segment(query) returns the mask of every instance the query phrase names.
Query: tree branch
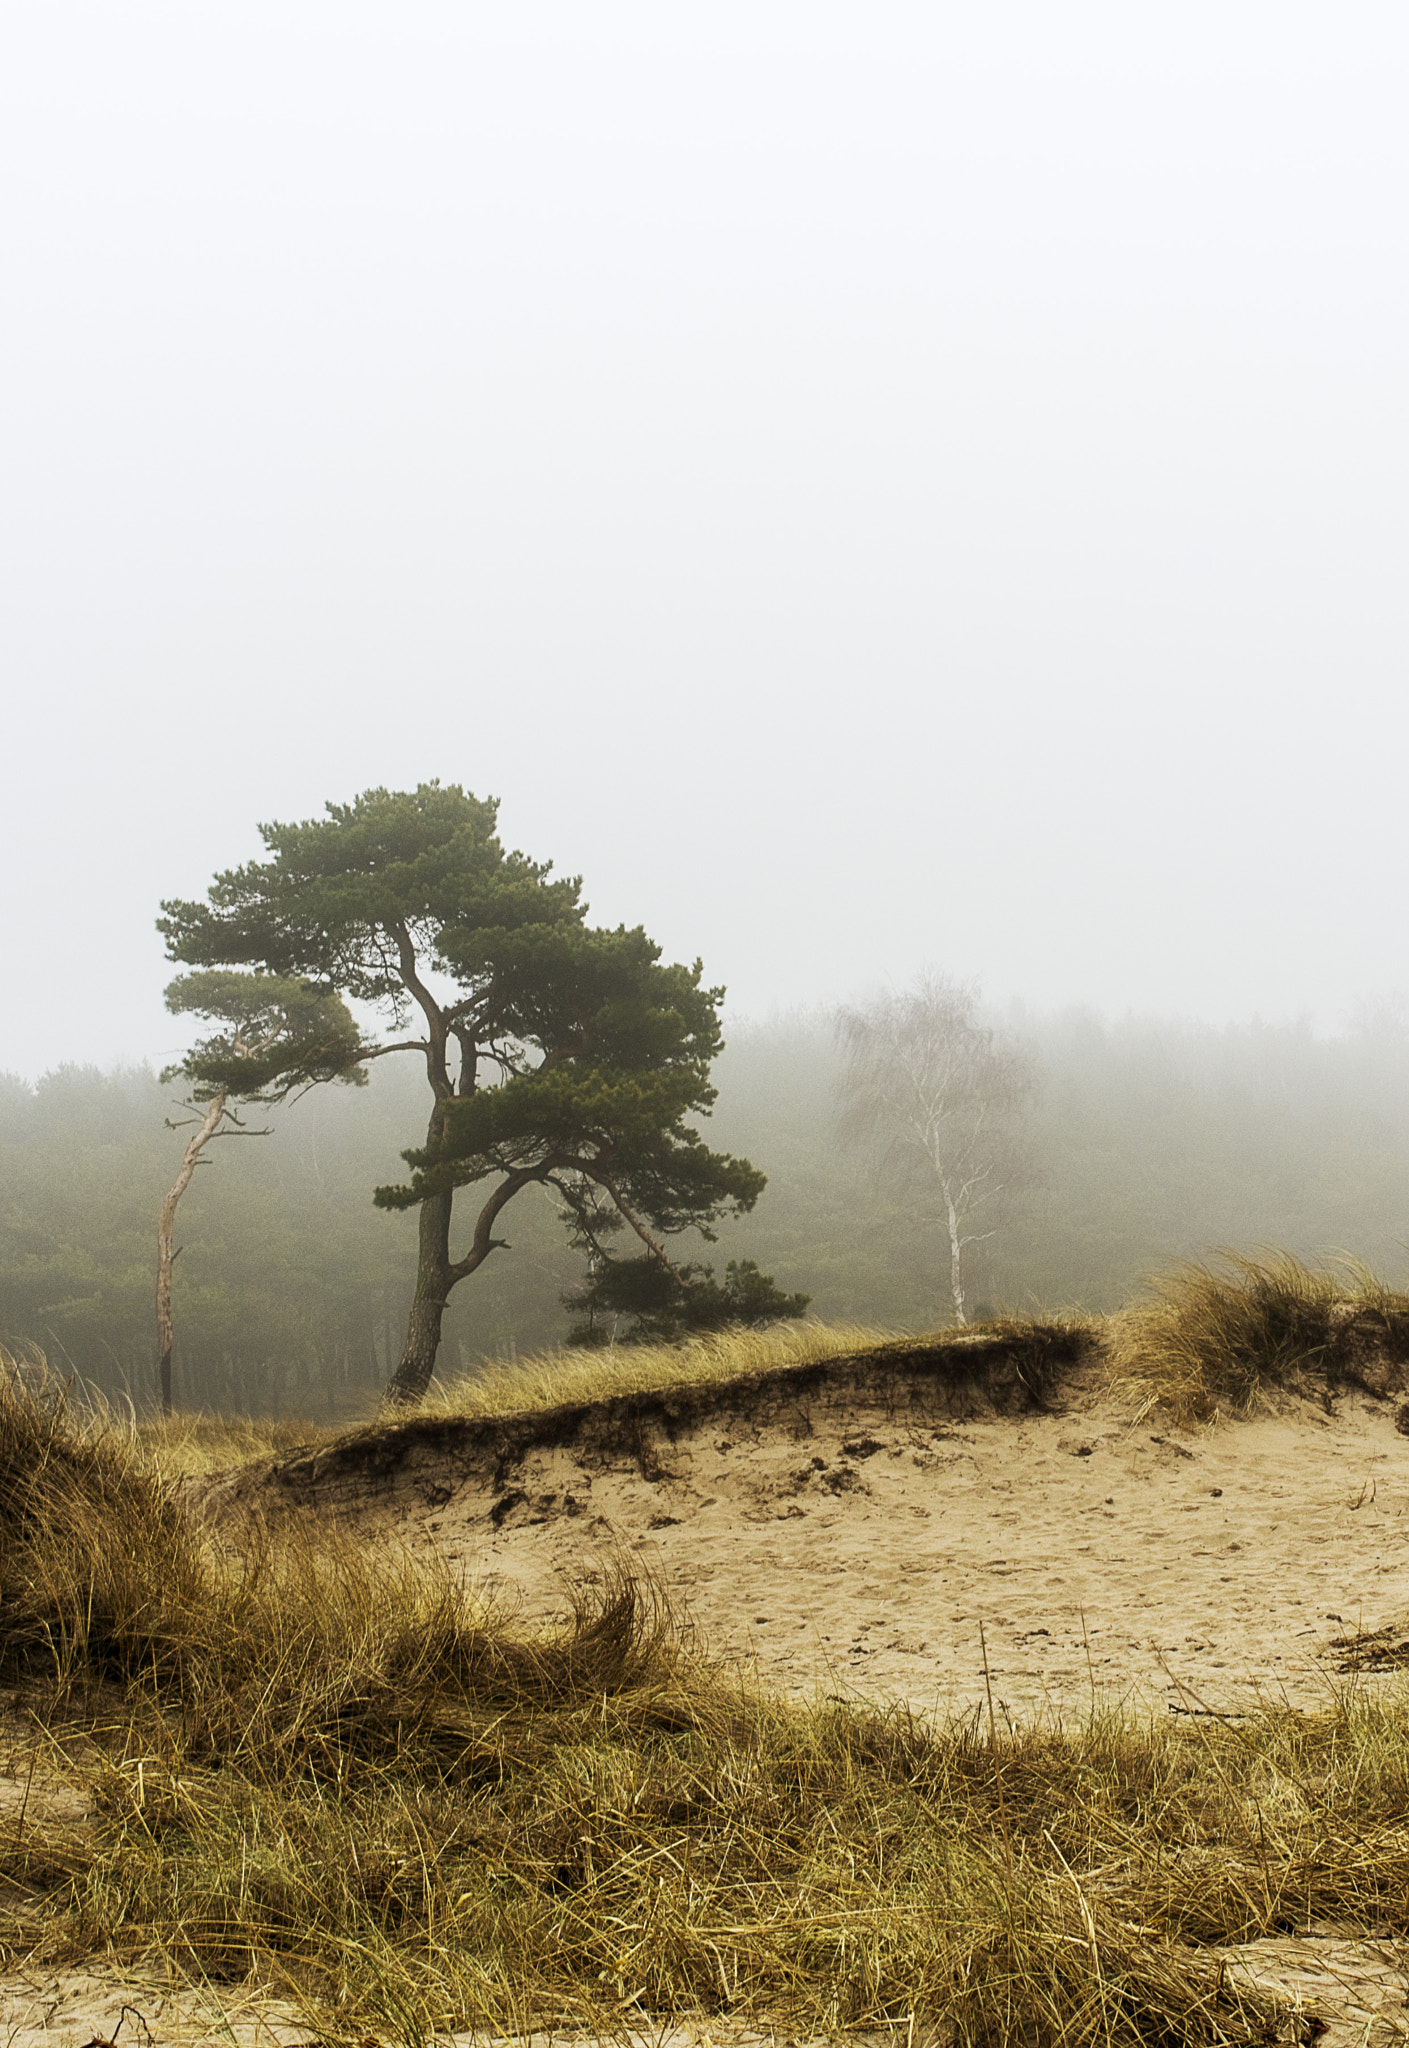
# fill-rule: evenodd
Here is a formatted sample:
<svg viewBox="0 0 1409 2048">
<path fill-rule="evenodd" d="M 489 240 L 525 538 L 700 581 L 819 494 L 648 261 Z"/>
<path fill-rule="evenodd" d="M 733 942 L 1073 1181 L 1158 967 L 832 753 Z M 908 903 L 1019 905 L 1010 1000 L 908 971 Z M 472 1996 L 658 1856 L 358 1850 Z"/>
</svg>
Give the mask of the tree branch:
<svg viewBox="0 0 1409 2048">
<path fill-rule="evenodd" d="M 499 1214 L 524 1187 L 535 1182 L 541 1183 L 550 1177 L 549 1162 L 534 1168 L 524 1168 L 507 1175 L 485 1204 L 477 1220 L 470 1247 L 464 1257 L 448 1268 L 448 1285 L 452 1286 L 478 1269 L 494 1249 L 507 1247 L 507 1241 L 493 1238 L 491 1232 Z"/>
<path fill-rule="evenodd" d="M 432 1049 L 427 1041 L 402 1041 L 378 1046 L 358 1046 L 354 1059 L 350 1060 L 348 1064 L 356 1064 L 392 1053 L 407 1051 L 427 1053 Z"/>
<path fill-rule="evenodd" d="M 593 1225 L 591 1209 L 580 1190 L 576 1190 L 554 1176 L 549 1176 L 548 1184 L 557 1190 L 577 1218 L 578 1227 L 594 1254 L 605 1264 L 611 1256 L 600 1242 Z"/>
<path fill-rule="evenodd" d="M 204 1147 L 218 1132 L 227 1113 L 228 1091 L 221 1091 L 212 1098 L 199 1127 L 187 1143 L 176 1179 L 162 1202 L 158 1223 L 157 1315 L 159 1359 L 159 1386 L 163 1412 L 171 1413 L 171 1361 L 173 1345 L 171 1278 L 175 1255 L 172 1248 L 175 1213 L 180 1200 L 190 1183 Z"/>
<path fill-rule="evenodd" d="M 646 1247 L 648 1251 L 671 1275 L 682 1290 L 688 1291 L 694 1283 L 684 1278 L 663 1247 L 630 1208 L 613 1179 L 594 1162 L 575 1162 L 586 1175 L 607 1191 L 623 1218 Z"/>
</svg>

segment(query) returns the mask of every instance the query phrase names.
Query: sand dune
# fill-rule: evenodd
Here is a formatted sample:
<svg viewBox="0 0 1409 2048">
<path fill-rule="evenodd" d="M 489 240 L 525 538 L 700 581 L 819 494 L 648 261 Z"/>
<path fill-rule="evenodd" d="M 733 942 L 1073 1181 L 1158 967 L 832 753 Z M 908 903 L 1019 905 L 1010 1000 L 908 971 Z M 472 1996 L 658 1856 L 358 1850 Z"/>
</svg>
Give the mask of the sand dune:
<svg viewBox="0 0 1409 2048">
<path fill-rule="evenodd" d="M 457 1574 L 536 1620 L 564 1611 L 575 1588 L 629 1561 L 648 1569 L 711 1651 L 778 1691 L 898 1698 L 923 1711 L 1073 1718 L 1117 1701 L 1162 1713 L 1241 1713 L 1273 1701 L 1313 1710 L 1346 1686 L 1378 1687 L 1379 1676 L 1345 1674 L 1346 1642 L 1409 1617 L 1409 1439 L 1396 1431 L 1393 1402 L 1356 1392 L 1328 1402 L 1281 1396 L 1254 1418 L 1183 1430 L 1110 1395 L 1100 1362 L 1076 1339 L 1036 1354 L 981 1340 L 962 1350 L 914 1347 L 759 1375 L 751 1380 L 489 1420 L 428 1417 L 189 1487 L 191 1501 L 234 1538 L 245 1511 L 311 1513 L 341 1521 L 365 1543 L 437 1551 Z M 112 2039 L 128 2003 L 123 2041 L 227 2041 L 262 2048 L 309 2038 L 296 2010 L 255 1990 L 218 2000 L 133 1975 L 34 1968 L 0 1979 L 0 2013 L 11 2048 L 71 2048 Z M 1311 1927 L 1218 1951 L 1225 1965 L 1315 2017 L 1300 2032 L 1324 2048 L 1383 2048 L 1409 2040 L 1408 1983 L 1400 1947 L 1366 1928 Z M 761 2048 L 765 2036 L 706 2023 L 650 2035 L 657 2048 Z"/>
<path fill-rule="evenodd" d="M 709 1647 L 784 1692 L 851 1691 L 902 1697 L 920 1711 L 988 1708 L 1016 1719 L 1120 1700 L 1162 1709 L 1236 1712 L 1273 1700 L 1313 1709 L 1346 1683 L 1342 1642 L 1409 1615 L 1409 1439 L 1395 1431 L 1393 1403 L 1353 1392 L 1326 1404 L 1286 1395 L 1255 1417 L 1181 1430 L 1108 1395 L 1099 1362 L 1069 1358 L 1024 1363 L 993 1345 L 964 1369 L 913 1354 L 766 1375 L 760 1381 L 491 1422 L 428 1419 L 208 1490 L 211 1512 L 256 1496 L 341 1515 L 367 1540 L 436 1547 L 464 1577 L 537 1618 L 563 1610 L 573 1584 L 601 1575 L 623 1553 L 651 1570 Z"/>
</svg>

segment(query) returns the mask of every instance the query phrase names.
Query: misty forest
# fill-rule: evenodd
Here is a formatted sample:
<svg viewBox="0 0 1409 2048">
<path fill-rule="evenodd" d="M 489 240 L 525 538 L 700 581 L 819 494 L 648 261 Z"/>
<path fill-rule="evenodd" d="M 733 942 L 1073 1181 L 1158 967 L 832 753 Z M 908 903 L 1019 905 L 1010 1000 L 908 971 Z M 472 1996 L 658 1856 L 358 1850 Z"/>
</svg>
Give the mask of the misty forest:
<svg viewBox="0 0 1409 2048">
<path fill-rule="evenodd" d="M 1404 942 L 1405 523 L 1409 8 L 1074 5 L 310 5 L 53 2 L 0 9 L 5 196 L 4 930 L 13 987 L 0 1046 L 0 2048 L 1409 2048 L 1409 969 Z"/>
<path fill-rule="evenodd" d="M 472 857 L 469 870 L 385 910 L 391 943 L 357 896 L 340 951 L 327 940 L 340 880 L 284 873 L 368 826 L 370 795 L 315 826 L 266 829 L 274 860 L 219 879 L 207 905 L 165 905 L 172 957 L 197 966 L 171 983 L 168 1004 L 217 1026 L 172 1070 L 63 1065 L 37 1081 L 0 1080 L 0 1333 L 105 1394 L 149 1408 L 158 1390 L 154 1302 L 156 1222 L 187 1155 L 183 1203 L 167 1208 L 177 1337 L 169 1368 L 177 1405 L 333 1420 L 356 1412 L 404 1371 L 431 1234 L 440 1346 L 416 1370 L 464 1371 L 554 1344 L 620 1342 L 712 1321 L 798 1315 L 913 1331 L 1010 1311 L 1113 1310 L 1154 1270 L 1221 1246 L 1276 1245 L 1310 1257 L 1352 1250 L 1393 1277 L 1409 1234 L 1409 1017 L 1395 998 L 1363 1003 L 1341 1036 L 1319 1037 L 1297 1022 L 1225 1028 L 1082 1012 L 984 1014 L 976 991 L 938 973 L 849 1007 L 733 1022 L 721 1051 L 718 991 L 694 969 L 664 967 L 644 934 L 591 930 L 576 885 L 501 852 L 490 807 L 430 785 L 411 821 Z M 435 1000 L 394 937 L 402 913 L 451 986 Z M 385 1007 L 391 1038 L 363 1038 L 342 996 Z M 471 1251 L 452 1267 L 449 1200 L 468 1190 L 454 1226 Z"/>
</svg>

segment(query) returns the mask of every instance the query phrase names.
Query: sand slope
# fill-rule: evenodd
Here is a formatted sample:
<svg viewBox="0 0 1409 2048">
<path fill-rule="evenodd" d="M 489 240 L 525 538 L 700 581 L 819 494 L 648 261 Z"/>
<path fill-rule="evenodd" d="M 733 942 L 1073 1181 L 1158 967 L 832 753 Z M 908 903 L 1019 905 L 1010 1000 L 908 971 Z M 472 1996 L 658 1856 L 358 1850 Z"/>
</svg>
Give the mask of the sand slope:
<svg viewBox="0 0 1409 2048">
<path fill-rule="evenodd" d="M 1340 1674 L 1338 1640 L 1409 1616 L 1409 1440 L 1395 1432 L 1392 1402 L 1349 1393 L 1330 1405 L 1287 1397 L 1255 1419 L 1183 1431 L 1110 1398 L 1079 1341 L 1035 1354 L 978 1341 L 973 1347 L 911 1348 L 756 1376 L 754 1381 L 481 1422 L 429 1417 L 189 1488 L 191 1500 L 235 1541 L 245 1512 L 316 1514 L 339 1520 L 368 1544 L 436 1550 L 460 1575 L 539 1618 L 564 1611 L 574 1587 L 628 1559 L 649 1568 L 710 1648 L 779 1690 L 899 1696 L 921 1710 L 989 1711 L 998 1716 L 1081 1715 L 1096 1701 L 1128 1699 L 1156 1710 L 1238 1712 L 1270 1699 L 1314 1709 L 1339 1687 L 1383 1682 Z M 72 2048 L 111 2037 L 130 2002 L 121 2042 L 225 2041 L 261 2048 L 308 2038 L 295 2010 L 253 1991 L 226 2003 L 132 1977 L 37 1970 L 0 1978 L 0 2020 L 11 2048 Z M 1357 1929 L 1321 1928 L 1219 1951 L 1225 1963 L 1319 2017 L 1300 2032 L 1324 2048 L 1380 2048 L 1409 2041 L 1402 1949 Z M 765 2037 L 702 2024 L 650 2036 L 668 2048 L 760 2048 Z M 71 1825 L 58 1787 L 40 1792 Z"/>
<path fill-rule="evenodd" d="M 1000 1347 L 978 1348 L 963 1370 L 914 1354 L 760 1376 L 759 1382 L 490 1422 L 429 1419 L 206 1489 L 206 1510 L 218 1516 L 252 1500 L 312 1508 L 349 1522 L 364 1540 L 436 1547 L 462 1575 L 537 1617 L 563 1611 L 571 1586 L 605 1572 L 621 1553 L 650 1568 L 714 1654 L 749 1666 L 772 1688 L 901 1695 L 919 1709 L 972 1709 L 987 1697 L 1014 1719 L 1127 1696 L 1144 1705 L 1237 1712 L 1269 1698 L 1315 1708 L 1340 1685 L 1338 1640 L 1394 1623 L 1409 1612 L 1409 1439 L 1395 1432 L 1392 1403 L 1352 1392 L 1329 1404 L 1288 1397 L 1258 1417 L 1182 1431 L 1106 1396 L 1099 1364 L 1074 1358 L 1014 1362 Z"/>
</svg>

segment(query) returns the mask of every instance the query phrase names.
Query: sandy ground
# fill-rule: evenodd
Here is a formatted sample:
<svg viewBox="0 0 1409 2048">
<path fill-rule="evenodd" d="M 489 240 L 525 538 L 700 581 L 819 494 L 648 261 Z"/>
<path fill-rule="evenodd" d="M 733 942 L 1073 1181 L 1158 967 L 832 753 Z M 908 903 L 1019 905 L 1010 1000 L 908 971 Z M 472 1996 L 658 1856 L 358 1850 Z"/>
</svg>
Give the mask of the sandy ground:
<svg viewBox="0 0 1409 2048">
<path fill-rule="evenodd" d="M 141 2048 L 213 2048 L 289 2048 L 315 2040 L 314 2030 L 290 2006 L 254 1991 L 237 1992 L 225 1987 L 204 1993 L 148 1977 L 91 1967 L 77 1970 L 21 1969 L 0 1976 L 0 2041 L 7 2048 Z"/>
<path fill-rule="evenodd" d="M 1315 1709 L 1346 1683 L 1335 1641 L 1409 1616 L 1409 1439 L 1396 1433 L 1388 1404 L 1345 1397 L 1332 1413 L 1300 1399 L 1263 1418 L 1183 1431 L 1099 1401 L 1058 1413 L 917 1429 L 873 1414 L 850 1426 L 816 1421 L 805 1437 L 700 1435 L 674 1444 L 655 1479 L 626 1461 L 604 1470 L 561 1449 L 532 1455 L 496 1501 L 469 1485 L 432 1510 L 410 1489 L 377 1512 L 375 1528 L 397 1540 L 436 1545 L 469 1580 L 537 1616 L 562 1610 L 565 1586 L 605 1570 L 614 1551 L 650 1566 L 715 1655 L 749 1667 L 770 1687 L 801 1696 L 818 1690 L 902 1697 L 920 1711 L 985 1710 L 988 1682 L 1000 1715 L 1085 1712 L 1092 1700 L 1236 1712 L 1270 1699 Z"/>
<path fill-rule="evenodd" d="M 902 1698 L 920 1712 L 988 1712 L 1016 1721 L 1121 1701 L 1156 1711 L 1241 1713 L 1271 1700 L 1315 1710 L 1341 1688 L 1386 1682 L 1340 1674 L 1337 1640 L 1409 1621 L 1409 1439 L 1396 1433 L 1391 1403 L 1346 1396 L 1330 1411 L 1293 1398 L 1257 1419 L 1183 1431 L 1104 1398 L 1077 1373 L 1054 1412 L 920 1423 L 880 1401 L 753 1421 L 738 1414 L 617 1455 L 584 1441 L 529 1449 L 488 1480 L 429 1450 L 389 1466 L 370 1487 L 329 1486 L 315 1504 L 373 1542 L 436 1548 L 465 1579 L 536 1620 L 565 1612 L 572 1586 L 609 1572 L 623 1556 L 649 1568 L 710 1651 L 780 1691 Z M 0 1980 L 0 2048 L 226 2042 L 241 2048 L 283 2048 L 311 2037 L 296 2011 L 271 1998 L 213 1999 L 111 1974 L 14 1971 Z M 1303 2036 L 1325 2048 L 1378 2048 L 1409 2041 L 1409 1979 L 1403 1947 L 1328 1927 L 1226 1950 L 1226 1963 L 1321 2018 Z M 769 2037 L 703 2027 L 641 2036 L 659 2048 L 760 2048 Z M 0 1826 L 21 1793 L 0 1784 Z"/>
<path fill-rule="evenodd" d="M 249 1995 L 177 1993 L 151 1980 L 83 1971 L 58 1974 L 20 1972 L 0 1977 L 0 2036 L 9 2048 L 217 2048 L 316 2048 L 317 2036 L 287 2005 Z M 1408 1981 L 1404 1959 L 1390 1944 L 1330 1938 L 1308 1940 L 1270 1939 L 1219 1952 L 1230 1974 L 1287 2002 L 1293 2012 L 1291 2042 L 1298 2048 L 1402 2048 L 1409 2035 Z M 622 2048 L 825 2048 L 822 2043 L 704 2022 L 697 2025 L 666 2026 L 631 2033 Z M 512 2043 L 461 2033 L 437 2037 L 433 2048 L 590 2048 L 577 2037 L 537 2035 Z M 847 2048 L 949 2048 L 943 2030 L 851 2035 Z"/>
</svg>

